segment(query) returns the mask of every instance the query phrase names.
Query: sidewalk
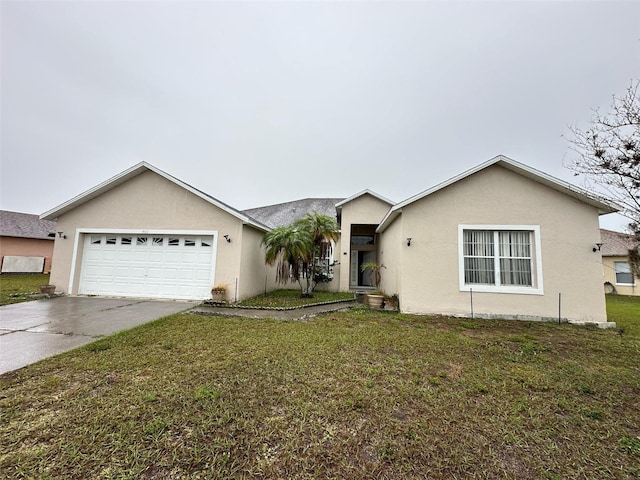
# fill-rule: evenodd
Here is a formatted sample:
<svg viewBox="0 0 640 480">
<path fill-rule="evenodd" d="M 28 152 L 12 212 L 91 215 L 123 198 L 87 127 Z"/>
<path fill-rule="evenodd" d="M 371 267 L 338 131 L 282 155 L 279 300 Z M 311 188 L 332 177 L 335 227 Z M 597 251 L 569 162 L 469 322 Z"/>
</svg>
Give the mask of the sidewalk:
<svg viewBox="0 0 640 480">
<path fill-rule="evenodd" d="M 344 310 L 348 310 L 358 304 L 355 300 L 349 302 L 345 302 L 304 307 L 290 310 L 266 309 L 258 309 L 234 307 L 227 307 L 222 305 L 214 306 L 202 305 L 190 310 L 189 313 L 204 315 L 238 317 L 242 317 L 258 319 L 268 318 L 286 320 L 293 320 L 304 319 L 327 313 Z"/>
</svg>

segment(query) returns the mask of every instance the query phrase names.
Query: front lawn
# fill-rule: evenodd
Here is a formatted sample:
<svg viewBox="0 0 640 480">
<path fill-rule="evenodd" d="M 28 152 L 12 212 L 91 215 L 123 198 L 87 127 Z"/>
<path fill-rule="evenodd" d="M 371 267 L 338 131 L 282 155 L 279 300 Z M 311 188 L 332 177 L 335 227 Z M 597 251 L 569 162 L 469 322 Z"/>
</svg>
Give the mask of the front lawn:
<svg viewBox="0 0 640 480">
<path fill-rule="evenodd" d="M 355 298 L 353 292 L 337 292 L 315 291 L 312 298 L 302 298 L 300 289 L 280 289 L 269 292 L 265 295 L 261 295 L 239 302 L 238 305 L 246 307 L 258 307 L 281 308 L 297 307 L 312 304 L 346 300 L 352 300 Z"/>
<path fill-rule="evenodd" d="M 0 478 L 101 478 L 261 478 L 452 479 L 456 478 L 563 479 L 635 479 L 640 475 L 640 299 L 618 297 L 609 301 L 611 320 L 619 322 L 619 329 L 605 330 L 555 324 L 418 317 L 359 309 L 318 317 L 310 321 L 283 321 L 174 315 L 0 377 Z"/>
<path fill-rule="evenodd" d="M 35 295 L 39 293 L 39 286 L 49 284 L 49 274 L 2 274 L 0 277 L 0 306 L 3 305 L 33 300 Z"/>
</svg>

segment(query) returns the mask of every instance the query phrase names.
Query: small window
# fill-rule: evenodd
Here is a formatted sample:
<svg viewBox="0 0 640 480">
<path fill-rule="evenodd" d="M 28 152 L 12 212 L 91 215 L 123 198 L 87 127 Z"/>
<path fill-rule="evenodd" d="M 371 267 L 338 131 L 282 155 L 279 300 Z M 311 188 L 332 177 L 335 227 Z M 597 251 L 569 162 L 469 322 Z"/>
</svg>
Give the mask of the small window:
<svg viewBox="0 0 640 480">
<path fill-rule="evenodd" d="M 147 243 L 147 237 L 138 237 L 137 236 L 136 245 L 146 245 Z"/>
<path fill-rule="evenodd" d="M 202 240 L 201 242 L 201 246 L 204 247 L 211 247 L 211 242 L 207 240 Z"/>
<path fill-rule="evenodd" d="M 161 237 L 153 237 L 152 244 L 154 246 L 162 246 L 163 242 L 163 238 Z"/>
<path fill-rule="evenodd" d="M 374 235 L 352 235 L 351 238 L 351 244 L 356 245 L 374 245 L 375 241 L 375 239 Z"/>
<path fill-rule="evenodd" d="M 185 239 L 185 246 L 191 247 L 196 246 L 196 241 L 193 239 Z"/>
<path fill-rule="evenodd" d="M 115 245 L 116 243 L 117 238 L 115 237 L 106 237 L 106 244 L 109 245 Z"/>
<path fill-rule="evenodd" d="M 168 241 L 168 245 L 171 246 L 179 246 L 180 242 L 179 238 L 169 238 Z"/>
<path fill-rule="evenodd" d="M 614 262 L 615 273 L 616 277 L 616 284 L 627 285 L 634 285 L 634 280 L 630 265 L 628 262 Z"/>
<path fill-rule="evenodd" d="M 91 239 L 91 244 L 101 244 L 102 242 L 102 237 L 100 236 L 92 236 Z"/>
<path fill-rule="evenodd" d="M 122 237 L 121 240 L 121 245 L 131 245 L 132 241 L 132 238 L 130 237 Z"/>
</svg>

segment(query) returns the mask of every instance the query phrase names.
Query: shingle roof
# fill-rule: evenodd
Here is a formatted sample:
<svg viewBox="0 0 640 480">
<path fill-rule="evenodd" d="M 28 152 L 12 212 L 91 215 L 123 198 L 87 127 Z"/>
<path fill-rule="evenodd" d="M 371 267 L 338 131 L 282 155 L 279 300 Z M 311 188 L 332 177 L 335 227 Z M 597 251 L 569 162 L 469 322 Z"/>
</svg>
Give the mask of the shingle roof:
<svg viewBox="0 0 640 480">
<path fill-rule="evenodd" d="M 601 247 L 601 256 L 627 256 L 629 251 L 637 246 L 637 245 L 630 234 L 603 229 L 600 229 L 602 246 Z"/>
<path fill-rule="evenodd" d="M 53 238 L 48 236 L 49 232 L 54 232 L 56 228 L 56 221 L 41 220 L 37 215 L 1 210 L 0 213 L 0 236 L 41 239 L 46 239 L 53 240 Z"/>
<path fill-rule="evenodd" d="M 244 210 L 243 213 L 272 228 L 283 226 L 287 225 L 309 213 L 315 212 L 336 218 L 336 204 L 343 200 L 343 198 L 309 198 L 294 201 Z"/>
</svg>

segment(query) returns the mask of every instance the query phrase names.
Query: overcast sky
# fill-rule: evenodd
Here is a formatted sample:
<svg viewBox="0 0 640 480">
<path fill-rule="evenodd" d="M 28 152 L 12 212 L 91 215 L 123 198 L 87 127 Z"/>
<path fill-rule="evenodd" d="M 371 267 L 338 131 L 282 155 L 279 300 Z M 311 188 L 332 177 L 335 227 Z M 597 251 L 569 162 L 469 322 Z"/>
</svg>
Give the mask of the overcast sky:
<svg viewBox="0 0 640 480">
<path fill-rule="evenodd" d="M 587 126 L 594 108 L 608 109 L 613 94 L 623 94 L 633 78 L 640 78 L 640 2 L 501 3 L 367 2 L 111 2 L 1 1 L 1 209 L 41 214 L 143 160 L 241 210 L 308 197 L 347 197 L 366 188 L 398 202 L 501 153 L 578 186 L 583 182 L 564 167 L 571 155 L 566 138 L 569 125 Z M 608 228 L 622 228 L 620 219 L 600 222 Z"/>
</svg>

